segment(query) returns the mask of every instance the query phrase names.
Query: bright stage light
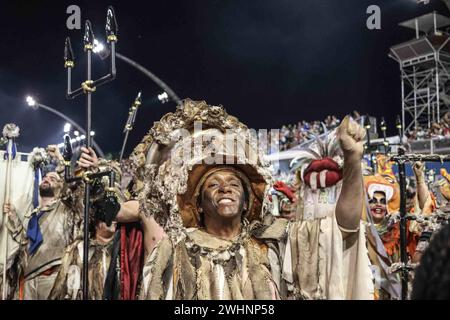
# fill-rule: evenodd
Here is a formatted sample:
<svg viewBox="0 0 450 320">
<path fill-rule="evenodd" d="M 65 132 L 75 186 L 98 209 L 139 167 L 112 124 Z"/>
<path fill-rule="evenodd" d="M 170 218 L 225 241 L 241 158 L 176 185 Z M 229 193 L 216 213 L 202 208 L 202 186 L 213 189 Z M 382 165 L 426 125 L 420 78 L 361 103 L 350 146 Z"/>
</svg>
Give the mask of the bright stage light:
<svg viewBox="0 0 450 320">
<path fill-rule="evenodd" d="M 75 130 L 74 133 L 74 134 L 77 138 L 80 134 L 79 131 Z"/>
<path fill-rule="evenodd" d="M 103 43 L 100 42 L 96 39 L 94 39 L 93 46 L 94 44 L 93 51 L 93 52 L 97 54 L 98 53 L 102 52 L 105 48 L 103 44 Z"/>
<path fill-rule="evenodd" d="M 34 98 L 30 96 L 27 96 L 26 99 L 27 104 L 32 107 L 36 106 L 37 103 L 36 102 Z"/>
<path fill-rule="evenodd" d="M 64 133 L 69 133 L 71 129 L 71 124 L 69 123 L 65 123 L 64 128 Z"/>
<path fill-rule="evenodd" d="M 86 136 L 84 135 L 82 135 L 80 136 L 81 140 L 87 139 L 86 138 Z"/>
<path fill-rule="evenodd" d="M 163 104 L 168 102 L 169 100 L 168 94 L 165 92 L 162 93 L 158 95 L 158 100 Z"/>
<path fill-rule="evenodd" d="M 95 136 L 95 131 L 91 131 L 90 133 L 91 137 Z"/>
</svg>

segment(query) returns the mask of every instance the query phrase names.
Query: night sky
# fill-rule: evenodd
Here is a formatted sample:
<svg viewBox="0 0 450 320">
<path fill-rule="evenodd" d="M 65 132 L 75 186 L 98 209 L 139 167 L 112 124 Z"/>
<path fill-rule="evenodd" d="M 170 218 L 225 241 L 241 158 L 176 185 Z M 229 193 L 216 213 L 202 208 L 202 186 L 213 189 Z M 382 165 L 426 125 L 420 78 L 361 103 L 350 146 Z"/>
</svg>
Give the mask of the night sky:
<svg viewBox="0 0 450 320">
<path fill-rule="evenodd" d="M 73 3 L 81 6 L 82 20 L 91 19 L 96 37 L 105 40 L 104 28 L 107 5 L 114 5 L 119 25 L 119 39 L 117 51 L 143 65 L 161 78 L 180 96 L 224 105 L 228 112 L 253 128 L 275 128 L 302 120 L 322 120 L 331 113 L 341 117 L 355 109 L 377 117 L 384 116 L 392 131 L 396 116 L 401 110 L 400 78 L 398 64 L 387 56 L 390 46 L 414 38 L 414 31 L 399 27 L 397 23 L 434 10 L 450 16 L 446 6 L 438 0 L 432 0 L 428 6 L 416 4 L 415 0 L 252 0 L 247 0 L 107 1 L 73 1 L 3 1 L 0 5 L 0 126 L 12 121 L 20 126 L 19 151 L 28 152 L 33 147 L 62 142 L 63 121 L 43 110 L 33 111 L 25 103 L 25 95 L 33 95 L 42 103 L 61 111 L 84 126 L 85 99 L 81 98 L 69 102 L 65 98 L 66 74 L 63 64 L 64 38 L 70 35 L 74 48 L 76 60 L 74 87 L 84 80 L 85 68 L 82 47 L 83 30 L 70 31 L 66 27 L 66 8 Z M 139 90 L 143 92 L 143 104 L 130 137 L 126 154 L 130 152 L 152 125 L 164 114 L 175 109 L 173 102 L 162 105 L 154 99 L 162 90 L 136 70 L 118 60 L 118 80 L 99 88 L 93 97 L 93 127 L 96 132 L 96 140 L 105 152 L 119 153 L 123 137 L 122 132 L 129 108 Z M 374 3 L 381 7 L 381 30 L 368 30 L 366 8 Z M 107 71 L 107 63 L 96 58 L 94 62 L 95 74 L 100 75 Z"/>
</svg>

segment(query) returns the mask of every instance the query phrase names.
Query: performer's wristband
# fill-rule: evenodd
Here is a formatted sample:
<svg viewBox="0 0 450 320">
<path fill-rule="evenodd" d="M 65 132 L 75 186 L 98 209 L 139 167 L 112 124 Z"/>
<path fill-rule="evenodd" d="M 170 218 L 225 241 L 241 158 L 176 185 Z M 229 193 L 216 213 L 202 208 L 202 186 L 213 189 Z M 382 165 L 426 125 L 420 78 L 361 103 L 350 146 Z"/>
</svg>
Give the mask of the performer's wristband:
<svg viewBox="0 0 450 320">
<path fill-rule="evenodd" d="M 358 232 L 360 228 L 359 226 L 355 229 L 348 229 L 344 228 L 338 224 L 339 229 L 344 232 L 347 233 L 354 233 Z"/>
</svg>

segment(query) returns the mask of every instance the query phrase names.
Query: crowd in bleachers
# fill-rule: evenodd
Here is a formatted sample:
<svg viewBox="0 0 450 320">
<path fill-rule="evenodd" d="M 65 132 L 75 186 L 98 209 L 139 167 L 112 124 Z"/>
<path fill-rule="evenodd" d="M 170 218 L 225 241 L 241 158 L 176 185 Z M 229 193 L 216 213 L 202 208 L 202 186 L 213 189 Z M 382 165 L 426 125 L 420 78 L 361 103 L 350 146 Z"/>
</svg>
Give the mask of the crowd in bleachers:
<svg viewBox="0 0 450 320">
<path fill-rule="evenodd" d="M 331 130 L 339 126 L 340 120 L 334 115 L 328 115 L 324 121 L 300 121 L 296 124 L 291 124 L 282 126 L 277 137 L 271 135 L 272 146 L 277 146 L 279 151 L 289 150 L 298 146 L 314 137 L 324 133 L 327 130 Z M 432 123 L 430 128 L 419 126 L 417 128 L 406 133 L 406 137 L 410 140 L 415 141 L 429 139 L 439 139 L 450 138 L 450 112 L 447 112 L 440 120 Z M 357 111 L 353 111 L 351 115 L 354 120 L 360 123 L 361 116 Z"/>
<path fill-rule="evenodd" d="M 323 134 L 327 129 L 327 131 L 332 130 L 339 126 L 340 120 L 334 115 L 329 115 L 322 121 L 318 120 L 314 121 L 300 121 L 296 124 L 291 124 L 282 126 L 279 132 L 278 142 L 279 151 L 288 150 L 300 145 L 305 142 L 316 136 Z M 352 118 L 358 122 L 360 121 L 361 117 L 357 111 L 353 111 Z M 272 136 L 271 139 L 272 143 L 276 144 L 275 137 Z"/>
<path fill-rule="evenodd" d="M 450 114 L 448 111 L 440 120 L 439 122 L 433 122 L 429 128 L 424 128 L 426 127 L 419 126 L 413 130 L 406 134 L 408 139 L 411 140 L 437 139 L 450 138 Z"/>
</svg>

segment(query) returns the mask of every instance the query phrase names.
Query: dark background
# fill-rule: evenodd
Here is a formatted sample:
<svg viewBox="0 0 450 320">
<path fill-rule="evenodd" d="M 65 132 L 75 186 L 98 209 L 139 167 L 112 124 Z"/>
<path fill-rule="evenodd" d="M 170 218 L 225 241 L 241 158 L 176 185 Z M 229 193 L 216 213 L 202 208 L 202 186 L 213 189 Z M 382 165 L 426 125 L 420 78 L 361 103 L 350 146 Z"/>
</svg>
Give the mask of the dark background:
<svg viewBox="0 0 450 320">
<path fill-rule="evenodd" d="M 399 27 L 397 23 L 434 10 L 450 16 L 444 2 L 433 0 L 426 6 L 417 4 L 415 0 L 300 0 L 174 0 L 137 2 L 139 1 L 11 1 L 0 3 L 0 126 L 12 121 L 20 126 L 19 151 L 28 152 L 33 147 L 62 142 L 63 121 L 43 110 L 32 111 L 25 103 L 25 95 L 35 95 L 40 102 L 63 112 L 84 126 L 85 99 L 65 100 L 66 73 L 63 64 L 64 38 L 69 35 L 73 43 L 77 65 L 75 69 L 74 86 L 84 80 L 84 56 L 82 50 L 82 30 L 69 31 L 66 27 L 66 8 L 73 3 L 81 6 L 82 20 L 90 19 L 97 37 L 104 41 L 104 27 L 107 5 L 114 5 L 119 25 L 118 51 L 145 66 L 165 81 L 180 96 L 224 105 L 228 111 L 252 128 L 275 128 L 302 120 L 322 120 L 330 113 L 341 117 L 355 109 L 378 117 L 385 116 L 391 133 L 395 133 L 395 119 L 401 108 L 400 74 L 398 64 L 387 56 L 390 46 L 409 40 L 415 36 L 413 31 Z M 162 105 L 154 99 L 162 90 L 134 69 L 118 60 L 118 80 L 98 89 L 93 98 L 93 127 L 96 132 L 96 140 L 105 152 L 119 153 L 123 137 L 122 132 L 129 108 L 139 90 L 143 91 L 144 103 L 139 112 L 135 127 L 131 134 L 126 155 L 130 152 L 157 119 L 176 107 L 173 102 Z M 381 7 L 382 30 L 368 30 L 366 8 L 373 3 Z M 96 58 L 94 68 L 99 75 L 107 70 L 106 62 Z"/>
</svg>

